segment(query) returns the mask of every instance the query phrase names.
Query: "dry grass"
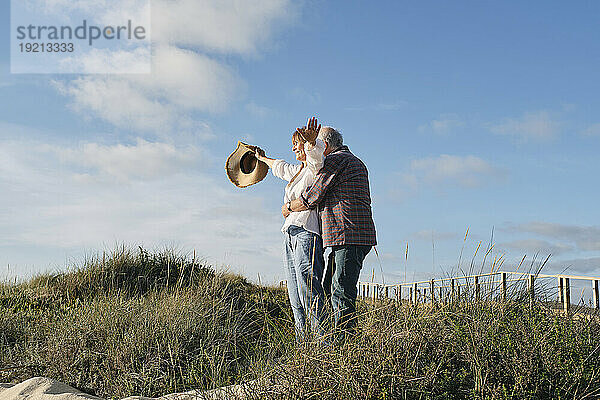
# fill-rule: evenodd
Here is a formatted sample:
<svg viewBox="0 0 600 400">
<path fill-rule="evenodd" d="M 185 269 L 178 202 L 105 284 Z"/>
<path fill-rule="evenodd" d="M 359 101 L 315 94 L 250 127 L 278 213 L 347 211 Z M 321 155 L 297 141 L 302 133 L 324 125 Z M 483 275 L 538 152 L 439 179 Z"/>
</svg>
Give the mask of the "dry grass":
<svg viewBox="0 0 600 400">
<path fill-rule="evenodd" d="M 70 273 L 41 276 L 22 284 L 0 284 L 0 381 L 19 381 L 34 376 L 48 376 L 102 397 L 119 398 L 134 395 L 154 396 L 193 389 L 207 389 L 258 378 L 259 386 L 251 392 L 254 398 L 383 399 L 499 399 L 596 398 L 600 393 L 600 328 L 597 318 L 575 319 L 565 317 L 543 307 L 531 307 L 516 294 L 509 302 L 460 301 L 435 308 L 385 302 L 373 304 L 359 303 L 359 334 L 339 344 L 319 345 L 315 343 L 295 344 L 286 293 L 278 289 L 254 286 L 239 276 L 218 273 L 194 259 L 168 250 L 151 254 L 143 250 L 121 248 L 107 256 L 92 257 Z"/>
</svg>

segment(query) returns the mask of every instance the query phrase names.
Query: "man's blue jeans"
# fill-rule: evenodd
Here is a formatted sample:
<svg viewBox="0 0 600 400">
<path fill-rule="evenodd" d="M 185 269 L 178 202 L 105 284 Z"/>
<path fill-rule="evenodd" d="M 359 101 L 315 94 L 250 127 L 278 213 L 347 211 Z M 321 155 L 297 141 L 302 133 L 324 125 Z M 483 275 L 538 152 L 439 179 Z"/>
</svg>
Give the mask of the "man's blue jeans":
<svg viewBox="0 0 600 400">
<path fill-rule="evenodd" d="M 358 245 L 340 245 L 331 247 L 334 256 L 335 266 L 333 273 L 331 285 L 331 303 L 333 308 L 335 328 L 345 332 L 354 332 L 357 323 L 356 312 L 357 284 L 364 259 L 369 252 L 372 246 Z"/>
<path fill-rule="evenodd" d="M 306 320 L 310 321 L 313 334 L 317 337 L 322 337 L 324 333 L 325 309 L 323 288 L 321 283 L 324 267 L 322 239 L 321 237 L 300 227 L 291 225 L 285 234 L 284 253 L 284 259 L 286 267 L 288 293 L 295 321 L 296 339 L 304 340 L 307 329 Z"/>
</svg>

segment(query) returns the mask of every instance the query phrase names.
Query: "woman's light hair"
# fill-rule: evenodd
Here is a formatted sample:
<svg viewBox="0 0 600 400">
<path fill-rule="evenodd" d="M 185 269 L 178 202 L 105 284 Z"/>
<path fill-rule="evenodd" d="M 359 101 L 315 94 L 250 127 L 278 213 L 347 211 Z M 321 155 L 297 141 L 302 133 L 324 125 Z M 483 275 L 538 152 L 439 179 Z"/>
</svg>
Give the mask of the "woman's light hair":
<svg viewBox="0 0 600 400">
<path fill-rule="evenodd" d="M 333 150 L 337 149 L 343 145 L 343 140 L 342 136 L 340 132 L 334 128 L 329 126 L 323 126 L 319 131 L 318 137 L 326 143 Z"/>
<path fill-rule="evenodd" d="M 299 142 L 303 142 L 304 140 L 297 131 L 294 131 L 292 135 L 292 143 Z"/>
</svg>

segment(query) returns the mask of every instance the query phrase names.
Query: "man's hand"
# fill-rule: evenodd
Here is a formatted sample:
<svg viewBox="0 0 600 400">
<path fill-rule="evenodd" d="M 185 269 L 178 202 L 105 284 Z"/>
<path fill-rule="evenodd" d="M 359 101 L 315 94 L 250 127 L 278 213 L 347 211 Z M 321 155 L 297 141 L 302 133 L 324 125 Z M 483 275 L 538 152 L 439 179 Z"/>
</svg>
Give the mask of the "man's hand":
<svg viewBox="0 0 600 400">
<path fill-rule="evenodd" d="M 284 203 L 286 204 L 283 204 L 281 209 L 283 217 L 286 218 L 290 215 L 291 212 L 288 209 L 288 203 Z"/>
<path fill-rule="evenodd" d="M 317 117 L 313 117 L 309 119 L 307 126 L 300 128 L 296 130 L 303 139 L 307 142 L 314 146 L 317 137 L 321 126 L 317 121 Z"/>
<path fill-rule="evenodd" d="M 308 208 L 304 205 L 300 199 L 296 199 L 290 202 L 289 201 L 290 209 L 288 209 L 288 203 L 283 204 L 282 209 L 282 215 L 283 215 L 285 219 L 291 212 L 298 212 L 308 210 Z"/>
</svg>

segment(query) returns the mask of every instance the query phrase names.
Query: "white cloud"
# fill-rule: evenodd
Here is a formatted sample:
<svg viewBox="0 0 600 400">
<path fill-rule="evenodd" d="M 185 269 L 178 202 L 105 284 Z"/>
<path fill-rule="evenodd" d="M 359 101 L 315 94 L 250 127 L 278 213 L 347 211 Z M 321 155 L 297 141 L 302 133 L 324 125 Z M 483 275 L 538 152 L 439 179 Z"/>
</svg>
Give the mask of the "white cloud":
<svg viewBox="0 0 600 400">
<path fill-rule="evenodd" d="M 552 274 L 561 274 L 578 275 L 592 277 L 600 277 L 600 257 L 591 257 L 587 258 L 578 258 L 562 260 L 558 260 L 551 258 L 541 273 Z M 571 280 L 572 292 L 572 297 L 579 292 L 582 287 L 590 288 L 590 283 L 585 281 L 577 280 Z M 580 289 L 578 290 L 573 288 L 574 285 L 578 285 Z M 556 285 L 555 281 L 550 284 Z"/>
<path fill-rule="evenodd" d="M 457 185 L 466 188 L 473 188 L 482 186 L 488 183 L 500 181 L 505 178 L 506 172 L 502 169 L 494 166 L 479 157 L 471 156 L 440 155 L 440 156 L 412 160 L 408 168 L 397 173 L 389 193 L 397 201 L 402 201 L 414 196 L 423 188 L 432 187 L 441 192 L 447 188 Z"/>
<path fill-rule="evenodd" d="M 88 52 L 82 53 L 78 53 L 77 56 L 65 57 L 59 61 L 59 68 L 62 73 L 110 74 L 128 73 L 147 74 L 151 72 L 151 50 L 147 47 L 140 47 L 133 49 L 122 50 L 104 49 L 100 49 L 92 47 Z"/>
<path fill-rule="evenodd" d="M 444 114 L 440 114 L 439 118 L 435 119 L 430 122 L 419 127 L 419 131 L 424 132 L 432 131 L 437 134 L 445 134 L 457 128 L 463 127 L 465 124 L 457 114 L 451 113 Z"/>
<path fill-rule="evenodd" d="M 537 239 L 533 239 L 524 239 L 501 243 L 496 246 L 500 251 L 504 251 L 508 253 L 514 252 L 531 255 L 538 254 L 542 257 L 549 255 L 556 256 L 574 250 L 572 246 L 562 243 L 551 243 L 547 241 Z"/>
<path fill-rule="evenodd" d="M 440 183 L 449 184 L 456 183 L 464 187 L 476 187 L 498 178 L 503 174 L 501 170 L 493 166 L 481 158 L 471 155 L 467 156 L 441 155 L 438 157 L 432 157 L 414 160 L 410 164 L 410 172 L 406 175 L 416 182 L 423 182 L 435 184 Z"/>
<path fill-rule="evenodd" d="M 509 118 L 500 123 L 494 124 L 490 124 L 489 129 L 495 134 L 511 136 L 522 142 L 533 141 L 545 141 L 553 139 L 559 135 L 560 123 L 554 120 L 547 111 L 539 111 L 535 112 L 525 113 L 522 117 L 517 119 Z"/>
<path fill-rule="evenodd" d="M 143 130 L 150 130 L 154 129 L 161 130 L 167 129 L 176 118 L 177 114 L 175 109 L 167 104 L 162 103 L 147 96 L 141 90 L 126 79 L 112 78 L 97 76 L 79 78 L 67 83 L 55 82 L 61 93 L 71 96 L 73 100 L 72 106 L 75 110 L 84 113 L 90 110 L 102 119 L 119 127 Z"/>
<path fill-rule="evenodd" d="M 155 0 L 152 5 L 153 38 L 161 43 L 196 47 L 203 51 L 240 54 L 251 54 L 256 52 L 260 46 L 266 44 L 276 28 L 285 24 L 292 22 L 296 14 L 295 6 L 288 0 L 265 0 L 258 2 L 250 2 L 243 0 L 181 0 L 177 1 L 161 0 Z"/>
<path fill-rule="evenodd" d="M 588 127 L 582 131 L 582 134 L 586 136 L 600 136 L 600 123 L 596 123 Z"/>
<path fill-rule="evenodd" d="M 201 123 L 194 121 L 186 114 L 186 110 L 218 112 L 226 108 L 240 84 L 239 79 L 230 69 L 207 57 L 197 53 L 172 47 L 158 47 L 153 54 L 153 73 L 148 75 L 95 75 L 82 77 L 66 82 L 55 82 L 62 93 L 71 97 L 73 101 L 72 105 L 75 110 L 83 113 L 90 111 L 102 119 L 119 127 L 167 134 L 201 129 Z"/>
<path fill-rule="evenodd" d="M 86 173 L 85 176 L 96 175 L 103 179 L 107 177 L 115 178 L 119 181 L 157 179 L 193 169 L 197 171 L 197 166 L 206 163 L 204 154 L 198 147 L 189 145 L 182 148 L 176 148 L 173 144 L 163 143 L 152 143 L 138 138 L 136 145 L 129 145 L 117 144 L 112 146 L 95 143 L 86 143 L 78 148 L 47 147 L 58 155 L 61 161 L 89 169 L 92 173 Z"/>
<path fill-rule="evenodd" d="M 219 112 L 224 110 L 240 85 L 238 78 L 233 70 L 222 64 L 198 53 L 169 46 L 160 46 L 155 48 L 154 53 L 153 74 L 148 77 L 133 75 L 132 80 L 151 92 L 155 97 L 162 98 L 173 104 L 184 108 L 212 112 Z"/>
<path fill-rule="evenodd" d="M 146 131 L 170 132 L 178 118 L 178 111 L 170 104 L 161 102 L 146 94 L 143 89 L 135 85 L 129 80 L 125 78 L 115 78 L 104 76 L 91 76 L 78 78 L 69 82 L 55 82 L 60 92 L 71 97 L 73 109 L 84 114 L 91 112 L 100 118 L 122 128 Z"/>
<path fill-rule="evenodd" d="M 588 251 L 600 251 L 600 227 L 594 226 L 586 226 L 568 225 L 553 223 L 535 221 L 510 227 L 507 229 L 513 231 L 531 233 L 550 238 L 556 239 L 565 242 L 570 242 L 575 244 L 579 250 Z"/>
</svg>

